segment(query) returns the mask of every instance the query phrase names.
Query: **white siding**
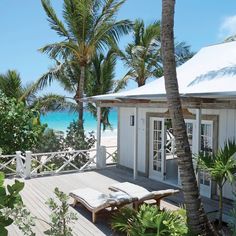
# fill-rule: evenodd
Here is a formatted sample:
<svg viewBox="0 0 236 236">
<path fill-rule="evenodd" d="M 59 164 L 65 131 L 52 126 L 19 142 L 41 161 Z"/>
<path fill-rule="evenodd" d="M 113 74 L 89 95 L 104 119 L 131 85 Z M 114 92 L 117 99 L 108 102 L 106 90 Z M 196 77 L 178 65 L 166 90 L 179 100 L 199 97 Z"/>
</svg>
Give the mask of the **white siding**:
<svg viewBox="0 0 236 236">
<path fill-rule="evenodd" d="M 133 164 L 134 136 L 133 138 L 134 130 L 135 126 L 130 126 L 130 116 L 135 114 L 135 109 L 133 108 L 120 108 L 120 130 L 119 141 L 120 145 L 119 150 L 120 155 L 119 158 L 119 164 L 126 167 L 131 168 L 133 168 Z M 138 113 L 138 167 L 138 171 L 145 173 L 146 165 L 146 129 L 146 113 L 149 112 L 157 112 L 159 113 L 168 111 L 165 109 L 142 108 L 141 108 L 139 108 Z"/>
<path fill-rule="evenodd" d="M 120 120 L 119 145 L 120 143 L 119 152 L 119 164 L 126 167 L 133 168 L 133 162 L 134 156 L 133 158 L 134 148 L 134 126 L 130 126 L 130 116 L 135 114 L 135 109 L 131 108 L 120 108 Z"/>
</svg>

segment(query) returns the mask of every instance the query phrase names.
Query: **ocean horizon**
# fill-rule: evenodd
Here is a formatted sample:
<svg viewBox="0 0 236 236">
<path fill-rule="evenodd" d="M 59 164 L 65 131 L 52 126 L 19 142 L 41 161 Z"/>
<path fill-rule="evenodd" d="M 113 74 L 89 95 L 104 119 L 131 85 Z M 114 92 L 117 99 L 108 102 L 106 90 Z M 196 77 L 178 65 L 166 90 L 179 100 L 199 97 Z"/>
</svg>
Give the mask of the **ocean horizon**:
<svg viewBox="0 0 236 236">
<path fill-rule="evenodd" d="M 42 124 L 47 124 L 49 128 L 58 131 L 62 131 L 66 133 L 67 128 L 72 121 L 74 120 L 78 120 L 78 114 L 64 111 L 60 112 L 49 112 L 44 115 L 41 115 L 40 120 Z M 94 131 L 96 134 L 97 126 L 97 121 L 90 112 L 86 111 L 84 113 L 84 127 L 86 132 L 89 132 Z M 106 134 L 115 135 L 115 134 L 117 130 L 117 119 L 118 121 L 117 115 L 117 111 L 115 110 L 111 110 L 109 116 L 109 120 L 112 126 L 112 130 L 108 129 L 102 134 Z"/>
</svg>

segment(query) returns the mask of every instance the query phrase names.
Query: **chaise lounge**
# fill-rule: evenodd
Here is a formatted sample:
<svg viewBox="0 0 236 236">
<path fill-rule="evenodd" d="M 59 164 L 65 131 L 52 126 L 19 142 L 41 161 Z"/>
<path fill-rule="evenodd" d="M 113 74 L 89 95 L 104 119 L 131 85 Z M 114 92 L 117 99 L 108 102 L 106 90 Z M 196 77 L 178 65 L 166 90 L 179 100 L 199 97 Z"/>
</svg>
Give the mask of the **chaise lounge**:
<svg viewBox="0 0 236 236">
<path fill-rule="evenodd" d="M 179 190 L 169 189 L 165 190 L 151 191 L 151 192 L 144 188 L 138 185 L 128 182 L 124 182 L 122 183 L 118 183 L 110 186 L 109 189 L 116 192 L 122 192 L 129 195 L 130 197 L 135 198 L 133 197 L 137 198 L 137 200 L 133 202 L 133 205 L 136 210 L 139 208 L 140 204 L 144 203 L 155 204 L 158 206 L 160 206 L 160 200 L 166 197 L 170 196 L 174 194 L 179 193 Z"/>
<path fill-rule="evenodd" d="M 118 192 L 107 195 L 96 190 L 89 188 L 82 188 L 84 189 L 79 189 L 72 191 L 71 191 L 69 195 L 74 199 L 73 207 L 75 207 L 78 203 L 82 205 L 87 208 L 91 213 L 92 211 L 92 222 L 95 223 L 97 217 L 97 213 L 108 210 L 113 211 L 118 209 L 125 205 L 132 203 L 138 199 L 136 198 L 135 198 L 123 192 L 118 191 Z"/>
</svg>

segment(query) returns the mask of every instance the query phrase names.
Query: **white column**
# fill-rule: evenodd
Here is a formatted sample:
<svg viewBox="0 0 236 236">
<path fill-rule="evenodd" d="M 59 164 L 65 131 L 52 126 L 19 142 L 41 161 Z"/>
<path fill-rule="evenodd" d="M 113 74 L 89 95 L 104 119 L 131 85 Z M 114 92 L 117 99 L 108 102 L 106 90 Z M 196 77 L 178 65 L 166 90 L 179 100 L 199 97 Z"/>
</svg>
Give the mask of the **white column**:
<svg viewBox="0 0 236 236">
<path fill-rule="evenodd" d="M 25 178 L 27 179 L 31 178 L 31 162 L 32 152 L 30 151 L 26 151 L 25 167 Z"/>
<path fill-rule="evenodd" d="M 97 106 L 97 151 L 101 145 L 101 107 L 99 106 Z"/>
<path fill-rule="evenodd" d="M 137 177 L 138 167 L 138 107 L 135 107 L 134 124 L 134 153 L 133 170 L 133 175 L 134 181 Z"/>
<path fill-rule="evenodd" d="M 196 148 L 195 150 L 197 155 L 201 150 L 201 109 L 199 108 L 200 109 L 196 109 L 196 137 L 195 135 L 196 139 Z"/>
</svg>

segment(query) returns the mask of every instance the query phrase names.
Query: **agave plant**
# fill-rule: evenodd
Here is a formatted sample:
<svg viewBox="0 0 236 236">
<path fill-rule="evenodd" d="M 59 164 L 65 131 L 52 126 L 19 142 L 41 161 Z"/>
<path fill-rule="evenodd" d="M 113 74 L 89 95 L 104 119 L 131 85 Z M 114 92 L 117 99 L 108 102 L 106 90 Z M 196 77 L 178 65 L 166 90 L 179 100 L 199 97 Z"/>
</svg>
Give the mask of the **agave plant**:
<svg viewBox="0 0 236 236">
<path fill-rule="evenodd" d="M 216 183 L 218 187 L 219 193 L 219 227 L 220 229 L 222 225 L 223 205 L 223 189 L 224 185 L 228 180 L 231 184 L 235 181 L 236 167 L 236 142 L 231 140 L 228 140 L 223 147 L 218 149 L 219 150 L 215 153 L 200 153 L 197 157 L 197 162 L 198 168 L 199 168 L 209 173 L 211 177 Z"/>
</svg>

